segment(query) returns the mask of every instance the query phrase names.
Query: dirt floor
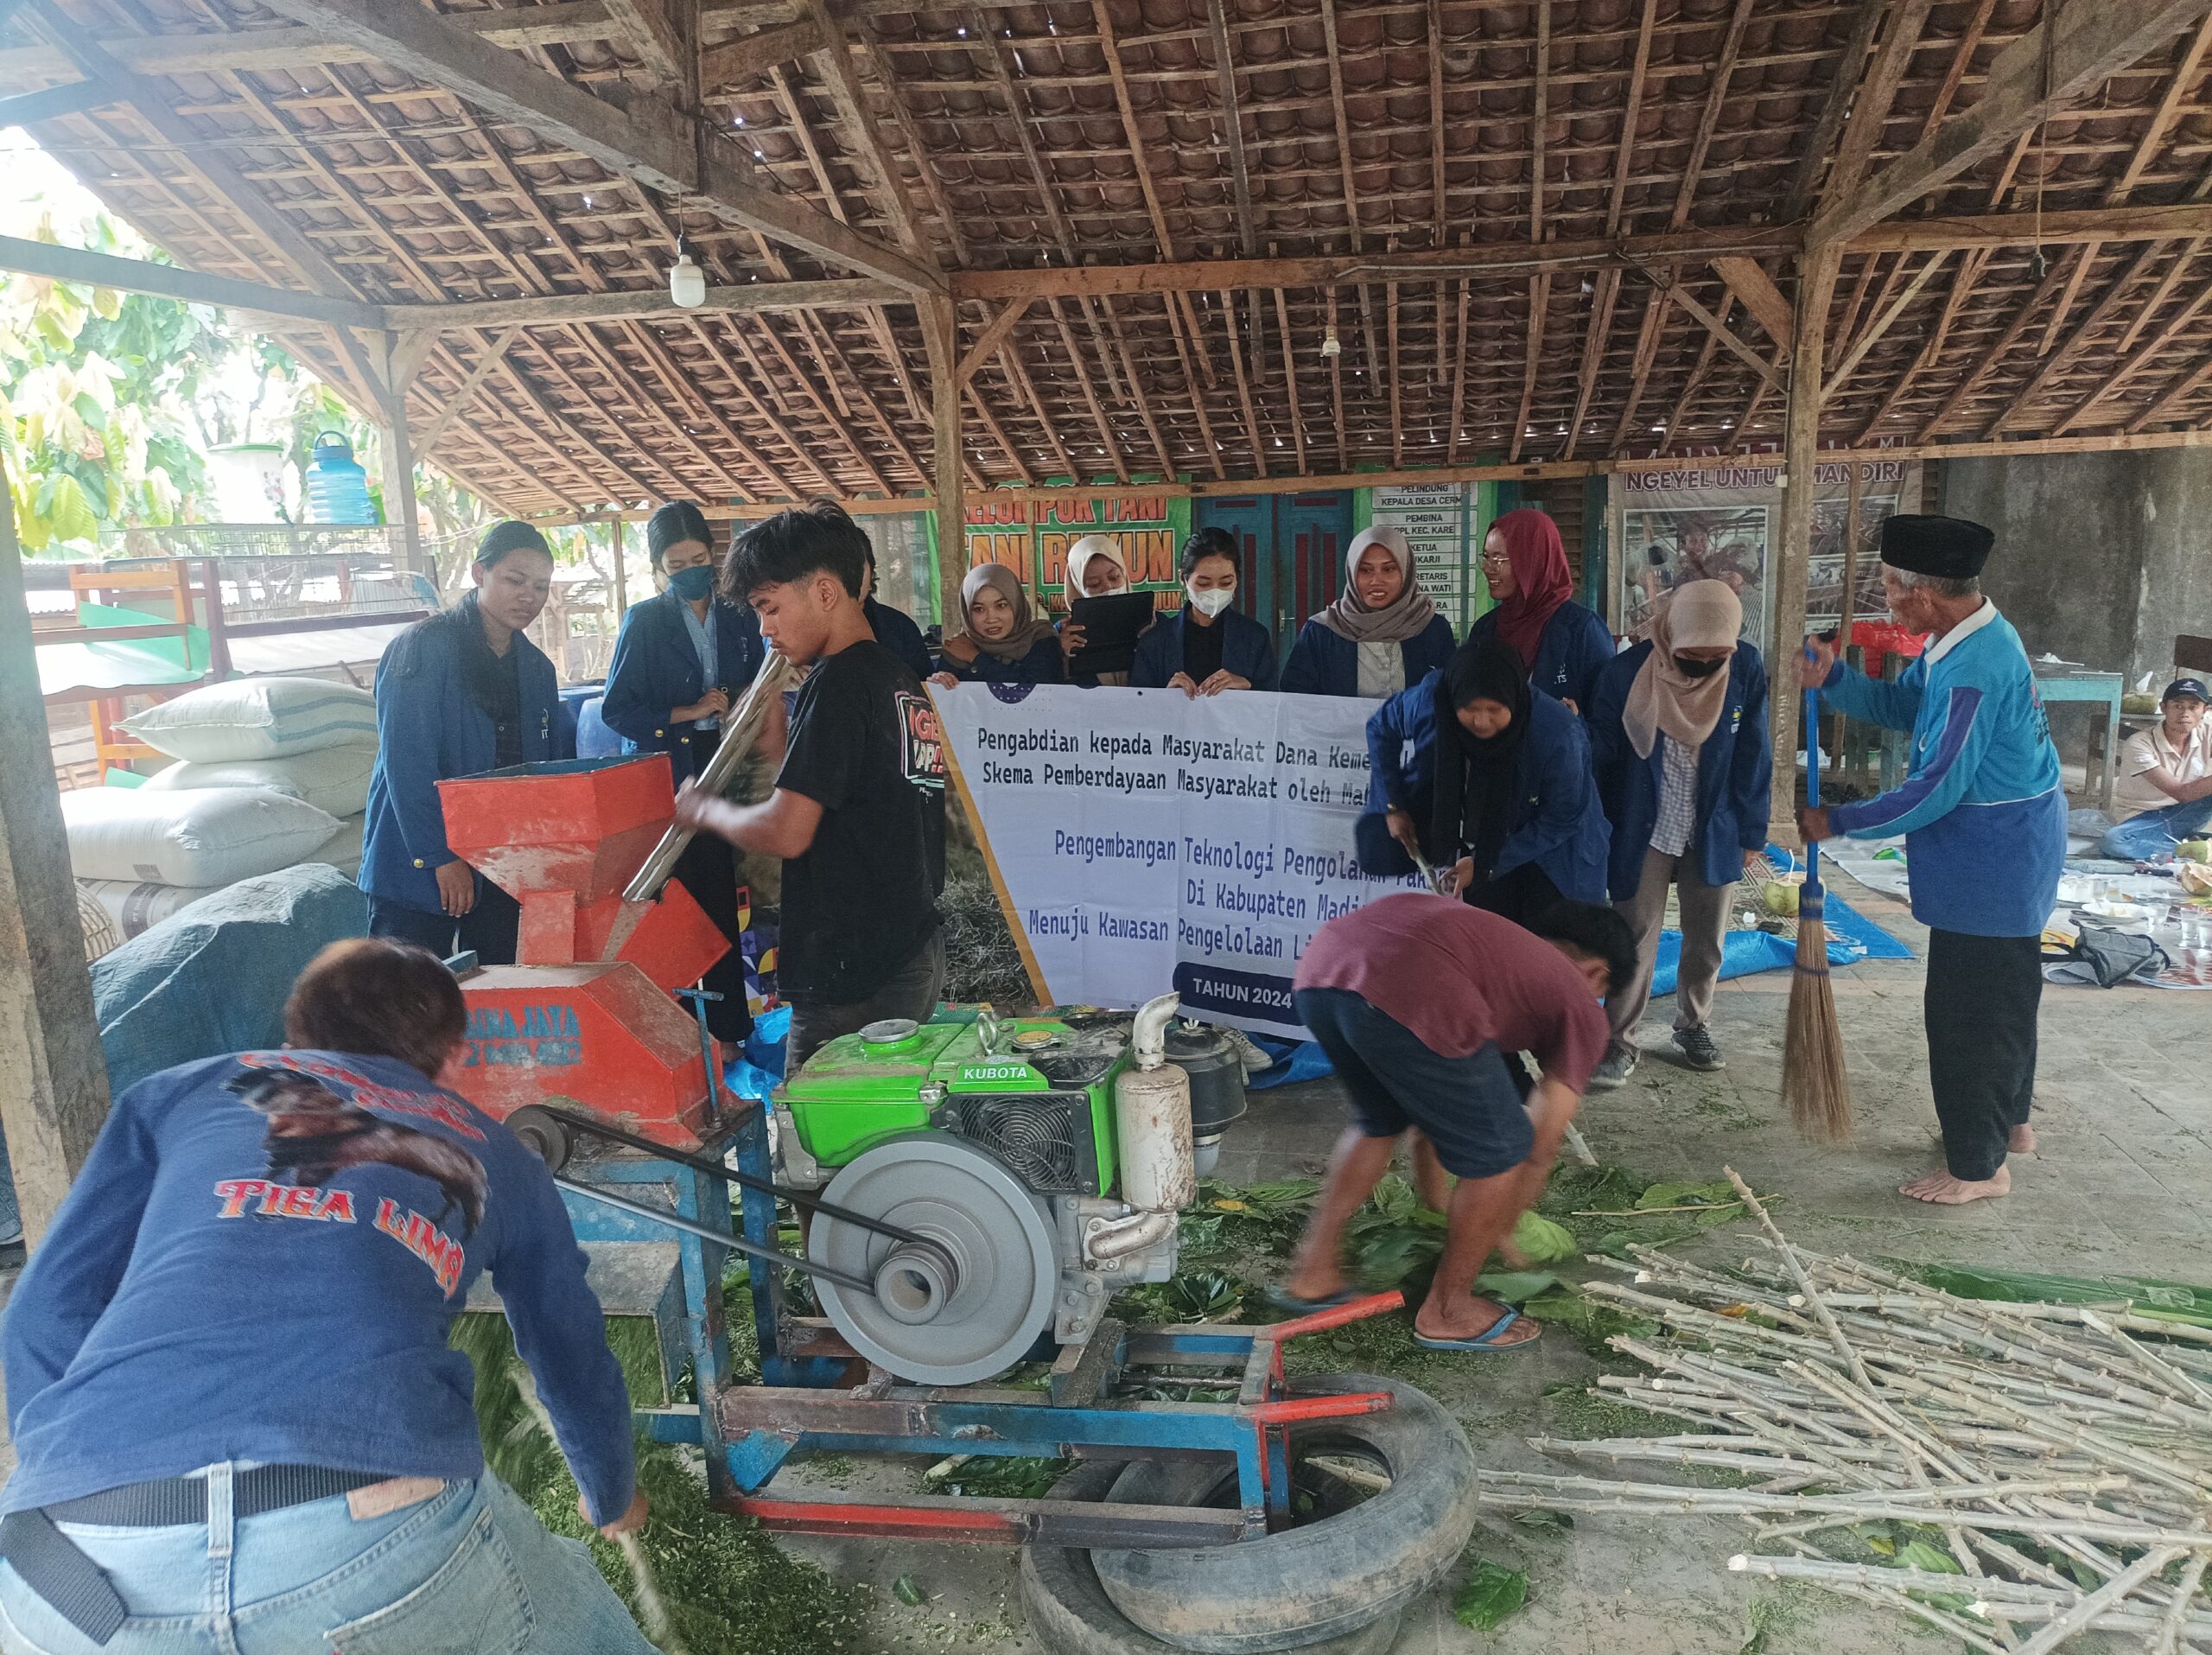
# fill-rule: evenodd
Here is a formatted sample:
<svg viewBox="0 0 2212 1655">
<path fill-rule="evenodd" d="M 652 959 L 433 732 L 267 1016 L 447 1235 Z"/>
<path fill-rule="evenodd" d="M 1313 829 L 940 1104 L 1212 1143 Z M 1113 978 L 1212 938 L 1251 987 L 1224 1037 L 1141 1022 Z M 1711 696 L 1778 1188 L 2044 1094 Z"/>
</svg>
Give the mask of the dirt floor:
<svg viewBox="0 0 2212 1655">
<path fill-rule="evenodd" d="M 1713 1022 L 1729 1063 L 1725 1073 L 1696 1075 L 1665 1060 L 1672 999 L 1656 1001 L 1645 1029 L 1646 1060 L 1625 1090 L 1587 1099 L 1580 1123 L 1599 1158 L 1647 1178 L 1715 1178 L 1725 1163 L 1779 1199 L 1776 1215 L 1793 1238 L 1816 1250 L 2087 1275 L 2111 1271 L 2212 1283 L 2212 996 L 2141 990 L 2050 990 L 2044 1002 L 2037 1104 L 2038 1155 L 2014 1162 L 2015 1192 L 2005 1200 L 1940 1210 L 1904 1200 L 1895 1186 L 1933 1163 L 1938 1151 L 1921 1022 L 1922 971 L 1916 959 L 1839 970 L 1834 978 L 1859 1124 L 1858 1143 L 1844 1150 L 1812 1149 L 1797 1138 L 1777 1104 L 1789 976 L 1773 972 L 1723 985 Z M 1570 1533 L 1533 1531 L 1496 1516 L 1482 1522 L 1463 1568 L 1408 1614 L 1396 1655 L 1846 1655 L 1951 1644 L 1919 1624 L 1796 1587 L 1730 1574 L 1726 1565 L 1749 1531 L 1722 1521 L 1583 1516 Z M 1557 1328 L 1529 1351 L 1488 1357 L 1439 1357 L 1410 1344 L 1399 1320 L 1353 1345 L 1360 1361 L 1408 1378 L 1446 1403 L 1462 1421 L 1484 1465 L 1608 1474 L 1606 1467 L 1548 1461 L 1526 1446 L 1529 1436 L 1626 1434 L 1585 1397 L 1594 1360 Z M 870 1582 L 868 1647 L 898 1652 L 986 1647 L 1020 1655 L 1037 1649 L 1021 1620 L 1013 1557 L 992 1550 L 795 1541 L 842 1579 Z M 1226 1140 L 1220 1175 L 1239 1184 L 1318 1170 L 1342 1119 L 1334 1081 L 1255 1093 L 1253 1112 Z M 1476 1633 L 1452 1620 L 1452 1595 L 1478 1556 L 1529 1571 L 1529 1607 L 1494 1632 Z M 1926 937 L 1900 904 L 1841 878 L 1834 890 L 1919 950 Z M 853 1493 L 871 1485 L 911 1488 L 915 1471 L 832 1463 L 827 1480 Z M 1719 1259 L 1748 1249 L 1725 1228 L 1699 1244 Z M 929 1597 L 921 1607 L 900 1605 L 893 1592 L 902 1575 Z"/>
</svg>

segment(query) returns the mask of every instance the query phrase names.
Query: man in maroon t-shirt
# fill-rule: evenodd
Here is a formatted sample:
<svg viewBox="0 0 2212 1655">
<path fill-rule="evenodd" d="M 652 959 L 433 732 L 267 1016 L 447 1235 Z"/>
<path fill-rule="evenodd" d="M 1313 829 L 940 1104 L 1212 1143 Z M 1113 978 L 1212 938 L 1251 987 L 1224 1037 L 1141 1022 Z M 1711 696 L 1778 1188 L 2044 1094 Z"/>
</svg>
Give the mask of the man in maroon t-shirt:
<svg viewBox="0 0 2212 1655">
<path fill-rule="evenodd" d="M 1295 1308 L 1320 1308 L 1349 1296 L 1338 1252 L 1344 1226 L 1389 1168 L 1397 1138 L 1411 1127 L 1426 1135 L 1444 1168 L 1459 1179 L 1448 1204 L 1446 1244 L 1428 1296 L 1414 1316 L 1415 1338 L 1434 1349 L 1504 1348 L 1534 1340 L 1538 1330 L 1506 1307 L 1471 1295 L 1479 1268 L 1540 1194 L 1566 1129 L 1610 1039 L 1601 998 L 1629 983 L 1637 968 L 1637 944 L 1627 922 L 1610 907 L 1562 900 L 1534 918 L 1534 932 L 1450 898 L 1410 893 L 1385 896 L 1322 926 L 1301 958 L 1294 987 L 1299 1016 L 1327 1053 L 1351 1096 L 1355 1122 L 1340 1141 L 1281 1298 Z M 1524 1105 L 1511 1054 L 1532 1053 L 1542 1074 Z"/>
</svg>

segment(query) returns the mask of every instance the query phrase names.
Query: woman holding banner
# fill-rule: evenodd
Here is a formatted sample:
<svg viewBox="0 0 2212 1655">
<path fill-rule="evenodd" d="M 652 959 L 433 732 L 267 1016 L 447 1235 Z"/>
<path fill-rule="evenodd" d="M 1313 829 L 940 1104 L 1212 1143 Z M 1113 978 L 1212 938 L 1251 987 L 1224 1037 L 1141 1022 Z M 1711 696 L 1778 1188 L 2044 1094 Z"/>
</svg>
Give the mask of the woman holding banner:
<svg viewBox="0 0 2212 1655">
<path fill-rule="evenodd" d="M 1372 776 L 1369 811 L 1355 827 L 1361 865 L 1370 875 L 1401 876 L 1414 872 L 1414 855 L 1442 871 L 1445 888 L 1471 904 L 1523 924 L 1561 897 L 1602 904 L 1607 893 L 1608 826 L 1592 775 L 1587 738 L 1580 720 L 1556 698 L 1529 688 L 1516 654 L 1497 638 L 1471 638 L 1459 647 L 1448 665 L 1384 702 L 1367 724 Z"/>
<path fill-rule="evenodd" d="M 1036 616 L 1020 578 L 1007 566 L 993 563 L 970 569 L 961 589 L 965 629 L 947 639 L 929 683 L 950 688 L 965 681 L 1027 684 L 1062 682 L 1064 673 L 1061 649 L 1050 622 Z"/>
<path fill-rule="evenodd" d="M 1071 609 L 1077 600 L 1129 594 L 1131 587 L 1124 554 L 1110 535 L 1093 534 L 1078 538 L 1066 551 L 1064 595 Z M 1071 615 L 1058 625 L 1068 681 L 1082 687 L 1124 686 L 1131 683 L 1130 669 L 1091 672 L 1078 666 L 1076 659 L 1087 643 L 1085 627 Z"/>
<path fill-rule="evenodd" d="M 1362 532 L 1349 548 L 1344 589 L 1339 600 L 1304 624 L 1283 672 L 1280 687 L 1284 692 L 1343 697 L 1380 697 L 1395 694 L 1448 662 L 1455 646 L 1451 627 L 1418 584 L 1411 548 L 1402 530 L 1380 526 Z"/>
<path fill-rule="evenodd" d="M 1495 635 L 1518 655 L 1532 688 L 1580 712 L 1588 708 L 1599 673 L 1614 654 L 1614 640 L 1601 618 L 1572 599 L 1573 580 L 1555 522 L 1543 512 L 1529 507 L 1503 514 L 1493 523 L 1485 538 L 1481 567 L 1497 607 L 1477 618 L 1468 629 L 1468 640 Z"/>
<path fill-rule="evenodd" d="M 1272 635 L 1264 626 L 1231 608 L 1241 576 L 1234 538 L 1219 527 L 1206 527 L 1187 538 L 1179 563 L 1187 600 L 1179 616 L 1154 624 L 1138 641 L 1130 683 L 1139 688 L 1179 688 L 1189 697 L 1209 696 L 1229 691 L 1276 689 L 1280 671 Z"/>
</svg>

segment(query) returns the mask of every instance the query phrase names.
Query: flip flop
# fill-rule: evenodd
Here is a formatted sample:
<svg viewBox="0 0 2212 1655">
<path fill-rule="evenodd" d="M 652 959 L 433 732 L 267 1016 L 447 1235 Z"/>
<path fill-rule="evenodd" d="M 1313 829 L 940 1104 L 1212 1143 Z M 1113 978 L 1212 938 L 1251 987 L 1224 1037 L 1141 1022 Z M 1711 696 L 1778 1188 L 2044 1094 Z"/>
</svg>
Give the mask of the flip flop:
<svg viewBox="0 0 2212 1655">
<path fill-rule="evenodd" d="M 1516 1345 L 1499 1345 L 1499 1338 L 1508 1329 L 1522 1320 L 1521 1313 L 1506 1307 L 1501 1317 L 1480 1335 L 1465 1339 L 1434 1339 L 1414 1333 L 1414 1336 L 1418 1345 L 1434 1350 L 1466 1352 L 1516 1348 L 1537 1342 L 1535 1339 L 1517 1341 Z"/>
<path fill-rule="evenodd" d="M 1357 1289 L 1347 1288 L 1331 1295 L 1312 1299 L 1301 1297 L 1278 1285 L 1267 1288 L 1264 1296 L 1269 1306 L 1292 1317 L 1306 1315 L 1342 1306 L 1361 1296 Z"/>
</svg>

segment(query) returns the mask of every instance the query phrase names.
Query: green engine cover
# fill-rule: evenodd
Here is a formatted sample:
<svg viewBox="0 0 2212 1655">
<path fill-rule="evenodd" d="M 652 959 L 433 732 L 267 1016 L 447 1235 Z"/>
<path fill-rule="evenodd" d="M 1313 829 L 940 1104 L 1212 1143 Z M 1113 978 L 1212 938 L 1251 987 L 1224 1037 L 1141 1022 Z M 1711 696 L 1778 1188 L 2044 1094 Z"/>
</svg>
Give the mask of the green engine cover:
<svg viewBox="0 0 2212 1655">
<path fill-rule="evenodd" d="M 805 1151 L 823 1166 L 842 1166 L 887 1137 L 936 1126 L 995 1147 L 992 1134 L 1009 1123 L 1022 1143 L 1041 1130 L 1039 1121 L 1067 1129 L 1048 1146 L 1054 1162 L 1076 1168 L 1072 1187 L 1099 1194 L 1111 1188 L 1116 1171 L 1112 1083 L 1130 1059 L 1128 1042 L 1117 1031 L 1079 1030 L 1053 1018 L 1032 1018 L 1002 1022 L 994 1053 L 983 1052 L 977 1023 L 949 1019 L 925 1024 L 905 1041 L 881 1044 L 849 1034 L 828 1042 L 774 1092 L 775 1100 L 786 1107 Z"/>
</svg>

